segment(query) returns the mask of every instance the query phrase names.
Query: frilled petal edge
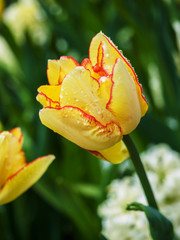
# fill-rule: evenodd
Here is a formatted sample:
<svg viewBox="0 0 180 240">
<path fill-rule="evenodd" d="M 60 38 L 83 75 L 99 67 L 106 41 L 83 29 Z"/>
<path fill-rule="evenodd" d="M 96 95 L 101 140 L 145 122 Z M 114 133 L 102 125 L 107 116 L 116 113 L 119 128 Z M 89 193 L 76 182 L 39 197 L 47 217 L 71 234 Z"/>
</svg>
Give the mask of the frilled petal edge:
<svg viewBox="0 0 180 240">
<path fill-rule="evenodd" d="M 47 108 L 43 108 L 40 112 L 40 118 L 43 124 L 49 128 L 73 142 L 83 148 L 88 149 L 94 151 L 104 149 L 109 147 L 113 145 L 119 141 L 122 137 L 120 128 L 116 124 L 112 122 L 108 123 L 104 126 L 99 122 L 92 116 L 84 112 L 80 109 L 76 107 L 70 106 L 66 106 L 59 109 Z"/>
<path fill-rule="evenodd" d="M 144 116 L 148 109 L 148 105 L 146 100 L 143 94 L 142 93 L 143 90 L 141 85 L 138 80 L 137 76 L 133 68 L 129 62 L 123 55 L 121 51 L 119 51 L 112 41 L 105 35 L 101 32 L 100 32 L 92 39 L 89 50 L 89 55 L 93 66 L 95 66 L 99 61 L 98 59 L 99 51 L 100 46 L 102 49 L 101 53 L 102 51 L 101 67 L 109 74 L 111 74 L 113 69 L 114 65 L 118 58 L 122 59 L 122 60 L 125 64 L 127 69 L 135 82 L 136 87 L 138 94 L 140 103 L 142 116 Z"/>
</svg>

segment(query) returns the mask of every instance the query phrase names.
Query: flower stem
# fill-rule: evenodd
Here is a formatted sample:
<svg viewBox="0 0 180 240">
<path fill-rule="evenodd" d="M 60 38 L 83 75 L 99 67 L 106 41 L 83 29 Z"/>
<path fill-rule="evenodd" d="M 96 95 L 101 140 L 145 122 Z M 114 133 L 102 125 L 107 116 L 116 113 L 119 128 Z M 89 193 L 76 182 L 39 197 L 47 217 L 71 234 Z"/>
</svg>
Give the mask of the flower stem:
<svg viewBox="0 0 180 240">
<path fill-rule="evenodd" d="M 128 150 L 132 161 L 138 176 L 144 191 L 147 201 L 149 205 L 150 206 L 158 210 L 158 206 L 155 199 L 152 189 L 147 176 L 144 168 L 142 163 L 138 152 L 132 140 L 129 135 L 124 135 L 123 138 L 123 140 Z"/>
</svg>

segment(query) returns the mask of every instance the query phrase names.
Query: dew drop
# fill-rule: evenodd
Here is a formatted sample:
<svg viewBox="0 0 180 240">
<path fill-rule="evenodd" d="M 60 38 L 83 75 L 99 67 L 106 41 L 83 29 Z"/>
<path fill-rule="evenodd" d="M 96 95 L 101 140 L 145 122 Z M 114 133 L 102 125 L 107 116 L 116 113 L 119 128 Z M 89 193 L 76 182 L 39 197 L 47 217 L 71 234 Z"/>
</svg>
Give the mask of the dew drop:
<svg viewBox="0 0 180 240">
<path fill-rule="evenodd" d="M 80 120 L 78 119 L 76 119 L 76 123 L 79 124 L 80 124 Z"/>
</svg>

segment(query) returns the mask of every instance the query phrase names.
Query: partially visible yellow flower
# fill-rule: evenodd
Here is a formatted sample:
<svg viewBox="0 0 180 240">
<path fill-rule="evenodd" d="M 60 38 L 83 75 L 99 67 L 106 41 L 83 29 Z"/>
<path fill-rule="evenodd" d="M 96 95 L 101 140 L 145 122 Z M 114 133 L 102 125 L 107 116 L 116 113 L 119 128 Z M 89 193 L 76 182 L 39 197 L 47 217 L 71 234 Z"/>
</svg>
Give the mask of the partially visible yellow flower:
<svg viewBox="0 0 180 240">
<path fill-rule="evenodd" d="M 2 17 L 4 6 L 4 0 L 0 0 L 0 22 Z"/>
<path fill-rule="evenodd" d="M 0 133 L 0 205 L 5 204 L 15 199 L 33 185 L 44 173 L 55 157 L 52 155 L 50 155 L 38 158 L 30 163 L 26 163 L 24 153 L 21 148 L 23 143 L 23 136 L 20 128 L 15 128 L 10 131 L 4 131 Z"/>
<path fill-rule="evenodd" d="M 47 74 L 50 85 L 41 86 L 38 90 L 37 100 L 44 106 L 40 113 L 40 118 L 43 124 L 63 136 L 85 149 L 96 155 L 113 163 L 117 163 L 127 158 L 128 152 L 122 140 L 123 135 L 128 134 L 136 128 L 141 118 L 146 112 L 148 108 L 147 102 L 142 94 L 142 88 L 133 69 L 130 64 L 122 54 L 117 49 L 110 39 L 100 32 L 92 39 L 89 50 L 89 59 L 84 59 L 81 65 L 74 59 L 70 57 L 61 57 L 60 60 L 49 60 Z"/>
</svg>

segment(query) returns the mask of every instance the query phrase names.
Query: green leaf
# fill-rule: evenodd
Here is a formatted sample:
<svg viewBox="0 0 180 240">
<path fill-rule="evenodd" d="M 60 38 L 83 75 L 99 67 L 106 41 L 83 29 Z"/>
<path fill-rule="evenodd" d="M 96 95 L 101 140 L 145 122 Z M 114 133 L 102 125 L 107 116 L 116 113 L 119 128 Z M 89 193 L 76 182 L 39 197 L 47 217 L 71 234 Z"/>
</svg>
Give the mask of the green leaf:
<svg viewBox="0 0 180 240">
<path fill-rule="evenodd" d="M 99 198 L 100 194 L 100 190 L 98 186 L 94 184 L 82 183 L 76 183 L 72 184 L 71 188 L 72 186 L 72 188 L 75 192 L 80 194 L 86 197 L 92 198 L 96 199 Z"/>
<path fill-rule="evenodd" d="M 133 202 L 133 203 L 127 205 L 127 210 L 143 211 L 148 219 L 150 230 L 151 235 L 154 240 L 172 240 L 174 239 L 173 226 L 171 222 L 157 210 L 149 206 L 146 206 L 142 204 L 137 202 Z"/>
<path fill-rule="evenodd" d="M 109 240 L 103 235 L 101 235 L 101 240 Z"/>
<path fill-rule="evenodd" d="M 100 228 L 99 224 L 99 220 L 91 211 L 86 204 L 83 199 L 73 192 L 67 187 L 54 186 L 50 185 L 45 181 L 42 180 L 37 183 L 34 187 L 34 188 L 39 195 L 58 211 L 61 213 L 63 213 L 69 217 L 74 223 L 81 233 L 83 237 L 83 239 L 90 240 L 96 239 L 99 234 Z M 88 233 L 91 232 L 91 234 Z"/>
</svg>

